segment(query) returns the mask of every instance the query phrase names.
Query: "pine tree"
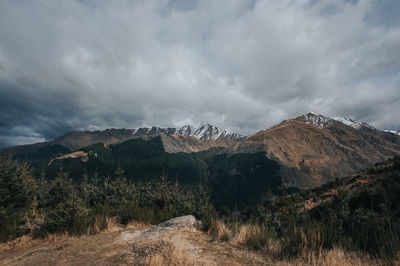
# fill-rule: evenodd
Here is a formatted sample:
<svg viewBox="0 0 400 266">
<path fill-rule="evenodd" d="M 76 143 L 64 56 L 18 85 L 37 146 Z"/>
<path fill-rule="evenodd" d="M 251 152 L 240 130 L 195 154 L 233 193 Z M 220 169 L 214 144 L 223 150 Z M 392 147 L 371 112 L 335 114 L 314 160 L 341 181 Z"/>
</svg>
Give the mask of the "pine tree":
<svg viewBox="0 0 400 266">
<path fill-rule="evenodd" d="M 81 234 L 87 227 L 87 220 L 88 210 L 85 205 L 85 204 L 79 195 L 78 189 L 66 173 L 59 173 L 57 177 L 52 181 L 50 183 L 42 204 L 44 209 L 45 217 L 44 230 L 50 233 L 61 232 L 68 232 L 71 234 Z"/>
<path fill-rule="evenodd" d="M 21 164 L 14 160 L 13 160 L 11 155 L 6 155 L 0 154 L 0 241 L 4 241 L 15 237 L 21 233 L 21 227 L 24 223 L 28 215 L 32 215 L 32 210 L 34 209 L 35 201 L 35 193 L 36 187 L 35 180 L 33 179 L 31 170 L 27 164 Z"/>
</svg>

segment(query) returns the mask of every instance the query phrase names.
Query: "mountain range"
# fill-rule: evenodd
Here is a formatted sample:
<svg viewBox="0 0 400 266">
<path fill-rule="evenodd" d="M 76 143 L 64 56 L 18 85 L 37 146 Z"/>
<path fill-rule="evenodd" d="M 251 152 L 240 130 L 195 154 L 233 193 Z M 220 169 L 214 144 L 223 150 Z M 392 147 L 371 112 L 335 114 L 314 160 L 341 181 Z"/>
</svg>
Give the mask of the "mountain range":
<svg viewBox="0 0 400 266">
<path fill-rule="evenodd" d="M 229 132 L 212 125 L 203 122 L 198 126 L 187 125 L 179 128 L 162 128 L 158 127 L 130 129 L 108 129 L 101 131 L 70 132 L 58 138 L 48 142 L 11 147 L 3 150 L 3 152 L 12 152 L 16 158 L 40 165 L 54 165 L 55 161 L 78 159 L 83 163 L 82 167 L 90 161 L 91 148 L 99 149 L 98 143 L 102 144 L 99 154 L 108 154 L 108 150 L 112 149 L 113 159 L 112 169 L 121 164 L 118 158 L 126 156 L 117 152 L 133 145 L 137 148 L 141 145 L 150 151 L 146 158 L 152 157 L 152 149 L 162 152 L 165 159 L 164 164 L 173 157 L 169 154 L 178 154 L 182 153 L 188 155 L 175 155 L 196 160 L 206 154 L 222 155 L 228 160 L 235 155 L 248 156 L 261 153 L 269 160 L 277 162 L 279 166 L 279 173 L 289 185 L 304 188 L 314 187 L 336 178 L 349 175 L 400 154 L 400 136 L 394 131 L 385 131 L 379 130 L 365 123 L 347 118 L 325 116 L 311 112 L 293 119 L 286 120 L 275 126 L 246 137 L 238 134 Z M 209 161 L 200 163 L 188 172 L 208 178 L 207 174 L 213 166 L 213 162 Z M 232 166 L 229 173 L 234 176 L 239 174 L 237 165 Z M 171 169 L 171 165 L 159 165 L 158 169 Z M 145 170 L 141 169 L 131 173 L 146 175 Z M 158 138 L 152 145 L 147 146 L 142 143 L 151 142 L 154 138 Z M 105 161 L 112 156 L 103 156 L 101 160 Z M 136 150 L 134 153 L 143 155 L 143 151 Z M 175 169 L 172 173 L 176 176 L 179 171 Z M 145 142 L 140 142 L 131 143 L 135 139 Z M 195 169 L 201 169 L 202 173 L 198 174 Z M 132 155 L 132 150 L 123 154 Z M 183 162 L 179 167 L 186 167 Z M 156 171 L 154 175 L 163 174 Z M 137 161 L 129 161 L 135 165 Z"/>
<path fill-rule="evenodd" d="M 183 137 L 188 137 L 188 142 L 192 141 L 191 147 L 200 146 L 191 150 L 181 150 L 187 152 L 203 150 L 216 145 L 213 143 L 220 143 L 223 147 L 225 142 L 242 139 L 243 136 L 223 130 L 202 121 L 199 126 L 186 125 L 179 128 L 174 128 L 146 127 L 134 129 L 117 129 L 113 128 L 99 131 L 78 131 L 70 132 L 51 141 L 26 145 L 21 145 L 3 149 L 3 151 L 11 151 L 16 154 L 27 154 L 36 153 L 41 149 L 50 147 L 54 148 L 56 154 L 59 149 L 62 154 L 66 149 L 69 151 L 75 151 L 93 144 L 100 143 L 107 145 L 119 143 L 130 139 L 139 138 L 144 138 L 146 139 L 161 135 L 171 136 L 175 141 L 171 139 L 171 143 L 179 141 Z"/>
</svg>

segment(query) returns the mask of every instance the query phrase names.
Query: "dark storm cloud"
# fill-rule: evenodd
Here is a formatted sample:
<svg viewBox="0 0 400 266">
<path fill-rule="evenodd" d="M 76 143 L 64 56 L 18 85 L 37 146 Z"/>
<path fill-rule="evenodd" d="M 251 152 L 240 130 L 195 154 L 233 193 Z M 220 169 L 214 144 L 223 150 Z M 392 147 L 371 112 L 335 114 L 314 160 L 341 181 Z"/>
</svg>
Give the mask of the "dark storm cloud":
<svg viewBox="0 0 400 266">
<path fill-rule="evenodd" d="M 209 0 L 101 1 L 84 0 L 58 1 L 38 0 L 34 1 L 0 1 L 0 147 L 52 139 L 70 130 L 92 130 L 110 127 L 167 126 L 178 126 L 203 120 L 242 134 L 248 134 L 270 126 L 284 119 L 312 111 L 334 116 L 348 116 L 368 122 L 379 128 L 398 128 L 400 124 L 397 111 L 400 101 L 400 35 L 399 2 L 395 0 L 380 1 L 374 0 L 301 0 L 297 1 L 281 0 L 272 1 L 260 0 L 213 1 Z"/>
</svg>

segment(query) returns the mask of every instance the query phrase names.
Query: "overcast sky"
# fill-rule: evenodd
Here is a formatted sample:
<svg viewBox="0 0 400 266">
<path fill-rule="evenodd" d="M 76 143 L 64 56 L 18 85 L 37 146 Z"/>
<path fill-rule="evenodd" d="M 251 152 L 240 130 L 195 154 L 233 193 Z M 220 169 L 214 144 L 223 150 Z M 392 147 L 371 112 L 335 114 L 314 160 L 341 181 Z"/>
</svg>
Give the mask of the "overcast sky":
<svg viewBox="0 0 400 266">
<path fill-rule="evenodd" d="M 133 128 L 141 126 L 156 126 L 169 127 L 206 121 L 223 128 L 246 135 L 267 128 L 280 121 L 312 111 L 330 116 L 345 116 L 364 121 L 380 129 L 400 129 L 400 0 L 394 0 L 197 0 L 144 0 L 140 1 L 78 0 L 74 1 L 26 0 L 2 0 L 0 4 L 0 147 L 50 140 L 72 130 L 92 130 L 108 128 Z"/>
</svg>

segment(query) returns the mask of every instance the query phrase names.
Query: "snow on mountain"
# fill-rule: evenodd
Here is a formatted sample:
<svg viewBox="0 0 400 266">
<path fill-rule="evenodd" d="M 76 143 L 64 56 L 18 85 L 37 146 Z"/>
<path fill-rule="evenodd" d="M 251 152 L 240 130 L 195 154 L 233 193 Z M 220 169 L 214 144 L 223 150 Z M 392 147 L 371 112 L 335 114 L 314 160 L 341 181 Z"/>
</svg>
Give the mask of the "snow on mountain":
<svg viewBox="0 0 400 266">
<path fill-rule="evenodd" d="M 190 125 L 186 125 L 182 127 L 177 129 L 176 134 L 178 134 L 188 136 L 193 135 L 196 130 L 196 128 Z"/>
<path fill-rule="evenodd" d="M 340 122 L 353 128 L 358 130 L 359 129 L 363 127 L 373 128 L 373 127 L 363 122 L 359 121 L 353 120 L 347 117 L 332 117 L 332 119 Z"/>
<path fill-rule="evenodd" d="M 190 125 L 186 125 L 182 127 L 177 129 L 176 134 L 179 134 L 187 136 L 193 136 L 201 140 L 215 140 L 221 137 L 227 139 L 237 139 L 242 137 L 241 135 L 223 130 L 217 127 L 204 122 L 201 122 L 199 126 L 195 127 Z"/>
<path fill-rule="evenodd" d="M 241 135 L 223 130 L 217 127 L 204 122 L 201 122 L 199 126 L 196 127 L 191 125 L 186 125 L 182 127 L 178 128 L 163 128 L 157 127 L 132 129 L 132 135 L 138 136 L 149 135 L 157 135 L 161 133 L 168 134 L 177 134 L 187 136 L 193 136 L 199 139 L 204 141 L 209 140 L 217 140 L 218 138 L 231 139 L 237 139 L 242 137 Z"/>
<path fill-rule="evenodd" d="M 329 128 L 332 124 L 333 121 L 337 121 L 353 128 L 357 130 L 361 129 L 363 127 L 369 128 L 373 128 L 373 127 L 365 123 L 360 121 L 352 120 L 351 118 L 345 117 L 329 117 L 325 116 L 312 112 L 302 116 L 305 118 L 306 123 L 310 123 L 320 127 L 327 127 Z"/>
<path fill-rule="evenodd" d="M 305 118 L 305 123 L 307 124 L 311 123 L 312 124 L 321 127 L 321 128 L 326 127 L 330 127 L 332 123 L 332 118 L 328 117 L 312 112 L 309 113 L 302 116 Z"/>
<path fill-rule="evenodd" d="M 392 130 L 382 130 L 385 132 L 392 133 L 393 134 L 400 135 L 400 131 Z"/>
</svg>

